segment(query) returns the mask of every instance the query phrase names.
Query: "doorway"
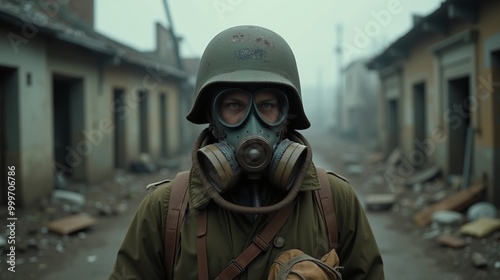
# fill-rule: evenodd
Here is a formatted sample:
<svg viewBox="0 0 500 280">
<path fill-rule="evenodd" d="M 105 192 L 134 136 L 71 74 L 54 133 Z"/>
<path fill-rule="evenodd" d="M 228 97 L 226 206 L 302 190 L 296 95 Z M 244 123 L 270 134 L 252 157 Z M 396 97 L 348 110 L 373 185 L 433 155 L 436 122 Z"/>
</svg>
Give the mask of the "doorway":
<svg viewBox="0 0 500 280">
<path fill-rule="evenodd" d="M 140 91 L 139 93 L 138 91 L 140 103 L 139 106 L 139 130 L 140 136 L 139 140 L 140 144 L 140 150 L 139 148 L 140 153 L 146 153 L 146 155 L 149 151 L 148 134 L 149 133 L 148 126 L 148 93 L 144 91 Z"/>
<path fill-rule="evenodd" d="M 471 114 L 469 105 L 470 95 L 470 76 L 459 77 L 448 81 L 449 112 L 448 120 L 449 142 L 448 160 L 449 164 L 449 174 L 460 175 L 465 176 L 468 171 L 466 167 L 467 163 L 472 159 L 468 156 L 466 157 L 467 153 L 472 147 L 472 139 Z"/>
<path fill-rule="evenodd" d="M 160 94 L 160 100 L 159 104 L 160 108 L 159 113 L 160 111 L 160 135 L 161 157 L 163 158 L 167 158 L 168 154 L 167 150 L 167 98 L 165 93 L 161 93 L 163 94 Z"/>
<path fill-rule="evenodd" d="M 492 95 L 494 104 L 493 114 L 494 122 L 494 129 L 493 133 L 494 137 L 494 144 L 493 146 L 494 156 L 492 185 L 497 187 L 493 189 L 493 197 L 497 207 L 500 207 L 500 50 L 491 53 L 492 67 L 492 88 L 493 92 L 489 93 Z"/>
<path fill-rule="evenodd" d="M 425 84 L 424 82 L 413 85 L 414 105 L 414 137 L 415 141 L 414 146 L 414 150 L 417 151 L 419 150 L 421 145 L 418 145 L 418 143 L 425 143 L 427 125 L 426 120 L 426 91 Z M 414 166 L 418 169 L 423 168 L 427 159 L 426 151 L 421 151 L 420 153 L 423 157 L 421 166 Z"/>
<path fill-rule="evenodd" d="M 59 75 L 54 75 L 52 80 L 53 100 L 53 129 L 55 169 L 58 174 L 70 178 L 80 180 L 85 180 L 84 163 L 90 151 L 82 145 L 78 145 L 83 138 L 82 133 L 84 126 L 84 105 L 83 80 L 81 79 Z"/>
<path fill-rule="evenodd" d="M 17 164 L 13 161 L 13 158 L 8 155 L 10 151 L 18 150 L 19 140 L 18 105 L 18 99 L 17 72 L 15 68 L 0 67 L 0 166 L 1 170 L 0 179 L 0 188 L 1 192 L 0 197 L 0 204 L 5 205 L 7 202 L 7 166 Z M 19 153 L 11 153 L 15 155 Z"/>
<path fill-rule="evenodd" d="M 388 119 L 387 121 L 388 125 L 388 150 L 390 154 L 394 149 L 399 148 L 399 113 L 398 100 L 396 99 L 392 99 L 388 101 L 388 115 L 387 113 Z"/>
<path fill-rule="evenodd" d="M 113 115 L 115 128 L 114 133 L 114 156 L 115 168 L 124 169 L 126 168 L 126 146 L 125 127 L 126 123 L 127 109 L 125 97 L 125 90 L 116 88 L 113 91 Z"/>
</svg>

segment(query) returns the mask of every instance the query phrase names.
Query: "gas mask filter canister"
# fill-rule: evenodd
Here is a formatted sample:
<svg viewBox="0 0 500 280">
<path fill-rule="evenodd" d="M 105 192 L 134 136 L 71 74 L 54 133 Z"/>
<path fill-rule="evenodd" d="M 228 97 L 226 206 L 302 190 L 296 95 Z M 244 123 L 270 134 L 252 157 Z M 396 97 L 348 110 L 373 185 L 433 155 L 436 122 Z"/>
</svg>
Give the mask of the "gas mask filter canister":
<svg viewBox="0 0 500 280">
<path fill-rule="evenodd" d="M 223 193 L 235 185 L 242 173 L 250 179 L 258 179 L 265 175 L 271 183 L 281 189 L 288 190 L 297 174 L 300 167 L 304 164 L 307 147 L 298 143 L 282 138 L 283 131 L 286 127 L 286 120 L 288 113 L 288 100 L 284 92 L 273 88 L 265 88 L 252 92 L 239 88 L 225 89 L 217 94 L 213 102 L 212 115 L 217 135 L 221 135 L 217 143 L 206 145 L 198 150 L 197 155 L 202 170 L 207 176 L 219 193 Z"/>
</svg>

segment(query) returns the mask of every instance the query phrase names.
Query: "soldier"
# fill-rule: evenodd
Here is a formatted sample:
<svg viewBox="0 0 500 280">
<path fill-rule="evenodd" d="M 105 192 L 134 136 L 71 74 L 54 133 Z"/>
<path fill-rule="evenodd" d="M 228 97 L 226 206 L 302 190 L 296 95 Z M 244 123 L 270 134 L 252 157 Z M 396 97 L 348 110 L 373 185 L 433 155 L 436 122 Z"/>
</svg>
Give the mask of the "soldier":
<svg viewBox="0 0 500 280">
<path fill-rule="evenodd" d="M 196 100 L 186 119 L 195 124 L 209 124 L 197 139 L 192 152 L 192 167 L 190 171 L 179 173 L 175 179 L 153 184 L 157 188 L 145 198 L 139 207 L 121 246 L 110 279 L 282 279 L 293 270 L 307 279 L 384 279 L 383 262 L 369 223 L 358 199 L 346 179 L 316 167 L 312 161 L 312 152 L 307 140 L 296 130 L 307 129 L 310 125 L 302 106 L 299 77 L 294 54 L 284 39 L 272 31 L 258 26 L 237 26 L 223 31 L 214 37 L 206 48 L 201 59 L 196 82 Z"/>
</svg>

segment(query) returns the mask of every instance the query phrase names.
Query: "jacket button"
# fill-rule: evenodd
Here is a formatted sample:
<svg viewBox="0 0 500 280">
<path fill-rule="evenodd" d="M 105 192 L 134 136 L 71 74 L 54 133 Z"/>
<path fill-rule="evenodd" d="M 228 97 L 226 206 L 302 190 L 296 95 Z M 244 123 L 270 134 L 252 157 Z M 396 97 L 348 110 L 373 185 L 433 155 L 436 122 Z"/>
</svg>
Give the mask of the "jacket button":
<svg viewBox="0 0 500 280">
<path fill-rule="evenodd" d="M 273 243 L 276 248 L 280 248 L 284 247 L 285 243 L 285 239 L 281 237 L 276 237 L 275 239 L 274 237 Z"/>
</svg>

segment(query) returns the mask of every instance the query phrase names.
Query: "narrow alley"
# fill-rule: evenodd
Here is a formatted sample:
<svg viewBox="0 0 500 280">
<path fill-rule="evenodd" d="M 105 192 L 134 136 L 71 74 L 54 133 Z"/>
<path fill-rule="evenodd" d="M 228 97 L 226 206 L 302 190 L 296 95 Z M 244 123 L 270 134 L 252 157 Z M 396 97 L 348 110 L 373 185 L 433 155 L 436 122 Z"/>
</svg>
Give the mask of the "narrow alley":
<svg viewBox="0 0 500 280">
<path fill-rule="evenodd" d="M 167 178 L 172 178 L 178 170 L 183 170 L 189 166 L 191 158 L 187 155 L 178 159 L 176 168 L 164 169 L 157 173 L 149 175 L 125 174 L 117 175 L 113 181 L 89 187 L 84 211 L 97 219 L 95 225 L 83 231 L 64 236 L 49 232 L 43 225 L 42 213 L 51 213 L 51 217 L 56 216 L 54 206 L 39 207 L 25 213 L 19 219 L 23 226 L 19 228 L 20 236 L 27 236 L 19 242 L 26 244 L 23 251 L 19 252 L 16 273 L 11 273 L 2 268 L 1 279 L 31 279 L 54 280 L 73 279 L 77 280 L 96 279 L 107 279 L 114 262 L 116 253 L 137 205 L 147 193 L 144 186 L 151 182 Z M 430 237 L 435 228 L 419 228 L 402 216 L 401 201 L 397 201 L 391 209 L 376 211 L 366 210 L 385 262 L 386 279 L 398 279 L 413 280 L 429 278 L 447 280 L 478 279 L 497 279 L 500 275 L 500 243 L 498 233 L 482 240 L 467 238 L 467 247 L 460 249 L 444 248 Z M 313 148 L 315 164 L 335 172 L 347 178 L 358 195 L 361 201 L 366 201 L 367 196 L 374 190 L 369 188 L 376 173 L 366 159 L 373 153 L 366 147 L 320 132 L 304 132 Z M 484 250 L 483 253 L 488 256 L 488 266 L 484 268 L 475 268 L 469 258 L 474 249 Z M 354 155 L 363 170 L 358 174 L 349 169 L 349 165 L 345 163 L 347 155 Z M 104 211 L 102 205 L 118 205 L 124 202 L 127 206 L 122 212 Z"/>
<path fill-rule="evenodd" d="M 178 172 L 190 169 L 193 143 L 201 150 L 199 163 L 211 179 L 200 177 L 201 182 L 216 181 L 221 193 L 237 184 L 243 186 L 241 170 L 256 190 L 245 189 L 233 202 L 258 206 L 280 198 L 276 191 L 271 198 L 263 185 L 253 183 L 266 172 L 273 184 L 287 189 L 302 161 L 306 147 L 279 138 L 297 129 L 312 146 L 314 164 L 348 179 L 364 208 L 383 258 L 386 279 L 500 280 L 500 24 L 500 0 L 426 0 L 316 1 L 267 1 L 256 6 L 254 1 L 216 0 L 194 5 L 189 1 L 130 0 L 126 2 L 99 0 L 0 0 L 0 218 L 5 222 L 0 231 L 0 280 L 25 280 L 108 279 L 116 259 L 116 255 L 138 206 L 148 193 L 147 184 L 174 178 Z M 360 259 L 375 243 L 363 233 L 359 217 L 345 220 L 344 230 L 353 230 L 355 239 L 343 238 L 342 255 L 350 271 L 366 271 L 347 261 Z M 322 224 L 297 207 L 300 221 L 292 230 L 281 230 L 300 241 L 310 241 Z M 217 228 L 212 221 L 212 229 L 228 229 L 227 235 L 205 234 L 224 240 L 245 240 L 248 228 L 262 225 L 248 222 L 240 237 L 224 224 Z M 227 264 L 223 260 L 233 258 L 236 246 L 216 247 L 220 263 L 211 262 L 210 273 Z M 191 257 L 202 250 L 181 251 L 182 277 L 191 272 Z M 145 250 L 140 267 L 149 272 L 153 270 L 150 251 Z M 246 270 L 248 277 L 262 278 L 254 272 L 262 266 L 255 264 Z M 288 242 L 307 251 L 320 242 L 310 242 L 306 246 Z M 196 138 L 208 124 L 210 128 L 206 139 Z M 337 212 L 357 214 L 348 207 L 337 207 Z M 194 191 L 208 204 L 207 193 Z M 371 268 L 380 275 L 380 262 Z M 133 248 L 159 248 L 142 244 Z M 223 258 L 220 249 L 229 250 Z"/>
</svg>

